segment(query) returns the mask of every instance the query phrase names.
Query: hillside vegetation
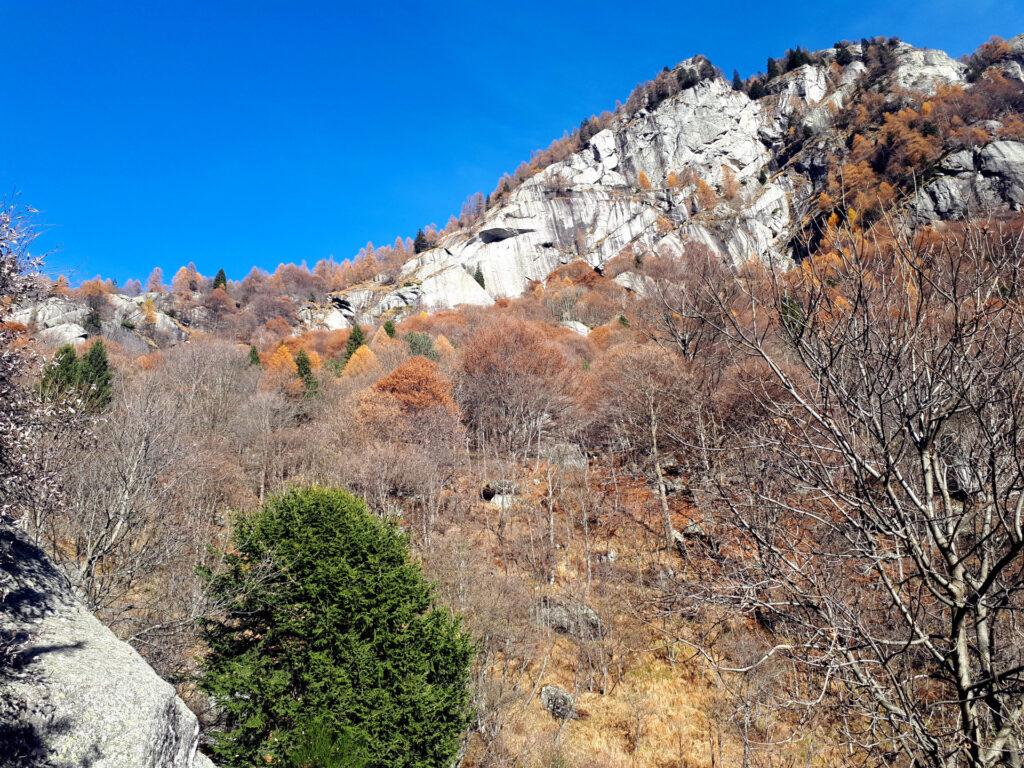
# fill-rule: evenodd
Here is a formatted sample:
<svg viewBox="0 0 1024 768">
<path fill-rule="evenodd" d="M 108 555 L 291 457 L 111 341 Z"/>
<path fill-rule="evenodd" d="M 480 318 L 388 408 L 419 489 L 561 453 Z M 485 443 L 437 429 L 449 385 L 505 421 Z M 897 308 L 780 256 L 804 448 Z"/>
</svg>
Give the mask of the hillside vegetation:
<svg viewBox="0 0 1024 768">
<path fill-rule="evenodd" d="M 470 662 L 463 626 L 474 648 L 469 717 L 462 741 L 440 728 L 436 755 L 457 752 L 464 767 L 1020 766 L 1024 736 L 1024 39 L 993 40 L 962 63 L 890 39 L 840 43 L 825 52 L 790 51 L 765 74 L 729 82 L 698 57 L 657 75 L 613 112 L 587 120 L 444 227 L 374 248 L 350 261 L 207 279 L 185 265 L 168 285 L 154 272 L 145 290 L 98 279 L 39 281 L 40 299 L 20 305 L 3 328 L 12 345 L 42 351 L 35 393 L 61 415 L 33 446 L 38 465 L 60 488 L 19 506 L 22 525 L 63 569 L 81 600 L 173 683 L 213 737 L 221 756 L 283 765 L 295 734 L 272 717 L 307 727 L 372 724 L 371 765 L 432 765 L 402 734 L 389 734 L 353 701 L 349 679 L 315 723 L 253 694 L 231 700 L 233 663 L 221 647 L 292 634 L 357 633 L 348 618 L 288 607 L 280 624 L 246 623 L 243 559 L 288 557 L 278 572 L 310 580 L 348 568 L 344 553 L 404 539 L 410 544 L 415 622 L 439 621 L 451 635 L 437 645 Z M 667 168 L 668 126 L 707 103 L 727 105 L 738 133 Z M 316 501 L 338 528 L 288 506 L 298 487 L 346 488 L 384 521 L 350 520 L 362 504 L 345 493 Z M 433 721 L 433 688 L 411 707 L 426 723 L 462 717 L 457 692 L 442 698 L 452 715 Z M 430 680 L 427 662 L 395 658 Z"/>
</svg>

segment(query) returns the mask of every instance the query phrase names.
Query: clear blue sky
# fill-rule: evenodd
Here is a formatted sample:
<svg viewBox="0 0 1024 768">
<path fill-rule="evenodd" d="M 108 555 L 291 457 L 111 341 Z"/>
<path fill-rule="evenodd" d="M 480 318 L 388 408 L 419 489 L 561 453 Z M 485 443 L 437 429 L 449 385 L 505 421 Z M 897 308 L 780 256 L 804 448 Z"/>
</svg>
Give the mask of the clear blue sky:
<svg viewBox="0 0 1024 768">
<path fill-rule="evenodd" d="M 236 279 L 254 265 L 272 269 L 280 262 L 349 257 L 369 240 L 382 245 L 431 221 L 442 225 L 470 192 L 491 190 L 499 176 L 592 113 L 611 107 L 638 82 L 687 56 L 703 52 L 724 70 L 750 74 L 789 47 L 824 48 L 837 39 L 883 34 L 963 55 L 995 33 L 1007 37 L 1024 31 L 1024 0 L 852 2 L 766 0 L 747 2 L 519 0 L 507 2 L 292 2 L 0 0 L 4 78 L 0 142 L 0 193 L 41 210 L 37 221 L 45 228 L 37 249 L 49 252 L 50 271 L 68 272 L 75 282 L 98 273 L 123 281 L 161 265 L 167 276 L 191 259 L 205 275 L 222 266 Z"/>
</svg>

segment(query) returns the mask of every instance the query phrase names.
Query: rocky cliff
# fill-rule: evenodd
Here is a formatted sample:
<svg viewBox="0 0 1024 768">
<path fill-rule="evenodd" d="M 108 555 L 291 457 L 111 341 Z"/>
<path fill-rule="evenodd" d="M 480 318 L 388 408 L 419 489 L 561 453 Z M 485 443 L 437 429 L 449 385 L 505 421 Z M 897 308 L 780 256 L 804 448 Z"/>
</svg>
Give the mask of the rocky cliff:
<svg viewBox="0 0 1024 768">
<path fill-rule="evenodd" d="M 197 751 L 199 728 L 195 716 L 131 647 L 118 639 L 72 597 L 67 583 L 43 554 L 10 525 L 0 522 L 0 658 L 0 765 L 21 768 L 208 768 L 213 765 Z"/>
<path fill-rule="evenodd" d="M 846 63 L 840 65 L 837 48 L 816 52 L 813 61 L 772 79 L 757 98 L 735 89 L 700 57 L 681 62 L 672 74 L 691 85 L 652 108 L 618 114 L 609 127 L 592 136 L 580 151 L 529 178 L 471 227 L 450 234 L 402 268 L 397 287 L 361 288 L 341 296 L 354 313 L 375 317 L 389 312 L 452 307 L 461 304 L 488 305 L 498 298 L 519 296 L 532 281 L 542 280 L 562 263 L 581 258 L 598 268 L 628 247 L 669 256 L 680 253 L 687 241 L 701 243 L 733 263 L 755 258 L 786 264 L 794 257 L 792 241 L 824 185 L 836 148 L 834 117 L 857 93 L 868 88 L 884 93 L 901 89 L 930 94 L 945 84 L 967 86 L 966 66 L 943 53 L 899 43 L 893 48 L 888 71 L 882 79 L 869 83 L 858 43 L 846 48 Z M 945 158 L 909 206 L 923 219 L 957 218 L 982 210 L 1019 209 L 1024 202 L 1024 142 L 999 141 Z M 1024 35 L 1008 41 L 1013 53 L 998 64 L 1003 73 L 1020 85 L 1023 80 Z M 799 137 L 799 151 L 791 156 L 794 135 Z"/>
<path fill-rule="evenodd" d="M 786 266 L 798 257 L 810 231 L 825 218 L 818 201 L 849 152 L 853 135 L 845 121 L 851 111 L 874 96 L 898 111 L 903 104 L 919 105 L 949 85 L 968 93 L 977 86 L 978 72 L 942 52 L 882 39 L 814 52 L 757 81 L 757 87 L 734 88 L 703 56 L 688 59 L 650 82 L 654 92 L 669 82 L 673 86 L 653 99 L 630 100 L 567 156 L 542 168 L 491 200 L 477 221 L 451 232 L 393 272 L 313 301 L 307 293 L 291 295 L 287 319 L 296 330 L 345 328 L 356 322 L 465 305 L 487 306 L 502 298 L 516 297 L 566 262 L 582 260 L 599 269 L 620 254 L 677 256 L 693 242 L 734 263 L 756 258 Z M 975 118 L 961 127 L 973 136 L 914 169 L 913 184 L 897 188 L 896 205 L 920 223 L 1022 209 L 1024 194 L 1024 127 L 1006 136 L 999 121 Z M 66 344 L 100 332 L 133 353 L 182 341 L 192 329 L 207 329 L 212 314 L 197 295 L 179 307 L 167 293 L 137 297 L 109 296 L 100 323 L 83 300 L 54 297 L 16 313 L 14 319 L 31 327 L 43 341 Z M 1024 34 L 1001 44 L 999 59 L 985 65 L 1019 93 L 1024 87 L 1024 38 Z M 632 290 L 643 282 L 628 270 L 617 281 Z M 875 111 L 873 130 L 881 133 L 887 119 L 887 108 Z"/>
</svg>

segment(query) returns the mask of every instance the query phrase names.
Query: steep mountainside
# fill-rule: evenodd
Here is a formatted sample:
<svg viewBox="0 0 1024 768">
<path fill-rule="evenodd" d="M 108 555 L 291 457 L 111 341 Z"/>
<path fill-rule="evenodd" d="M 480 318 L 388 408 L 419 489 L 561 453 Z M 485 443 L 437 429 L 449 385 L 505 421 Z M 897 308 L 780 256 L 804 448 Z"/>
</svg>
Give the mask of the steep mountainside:
<svg viewBox="0 0 1024 768">
<path fill-rule="evenodd" d="M 580 151 L 532 176 L 470 229 L 451 234 L 402 268 L 399 288 L 387 291 L 353 291 L 343 297 L 357 309 L 374 318 L 390 310 L 421 305 L 430 308 L 492 303 L 496 298 L 520 296 L 530 282 L 542 280 L 559 265 L 580 257 L 598 268 L 628 247 L 671 255 L 679 253 L 686 241 L 698 242 L 736 263 L 752 258 L 785 261 L 795 256 L 793 243 L 827 181 L 828 165 L 843 153 L 835 117 L 867 88 L 890 93 L 906 88 L 929 96 L 945 84 L 968 86 L 965 66 L 938 50 L 923 50 L 901 43 L 894 47 L 888 72 L 881 78 L 869 78 L 859 43 L 845 49 L 849 62 L 840 66 L 835 48 L 812 54 L 811 61 L 768 82 L 767 94 L 757 99 L 733 87 L 700 56 L 682 63 L 671 73 L 679 82 L 694 83 L 655 107 L 617 116 L 609 127 L 590 138 Z M 912 202 L 920 218 L 960 218 L 973 209 L 1019 208 L 1024 201 L 1024 144 L 1017 141 L 995 141 L 970 150 L 961 150 L 946 156 Z M 1014 54 L 1003 62 L 1003 70 L 1020 88 L 1024 35 L 1008 42 Z M 472 277 L 480 269 L 483 287 Z"/>
<path fill-rule="evenodd" d="M 673 258 L 695 243 L 735 264 L 756 258 L 786 265 L 808 253 L 834 213 L 844 220 L 854 208 L 862 216 L 874 207 L 901 210 L 922 223 L 1021 209 L 1024 199 L 1024 35 L 987 45 L 963 62 L 892 39 L 865 40 L 811 53 L 797 49 L 769 65 L 769 74 L 729 83 L 704 56 L 692 57 L 637 88 L 626 104 L 563 139 L 574 151 L 540 155 L 513 178 L 506 176 L 479 210 L 419 248 L 396 251 L 401 260 L 386 268 L 371 258 L 359 267 L 368 279 L 339 281 L 294 266 L 287 286 L 269 287 L 268 276 L 228 284 L 220 295 L 193 269 L 192 286 L 134 296 L 66 291 L 23 309 L 12 318 L 35 330 L 45 343 L 76 343 L 99 333 L 134 355 L 180 342 L 193 330 L 225 330 L 225 317 L 235 317 L 229 333 L 247 341 L 266 320 L 279 318 L 294 331 L 337 328 L 463 305 L 489 306 L 499 299 L 516 297 L 566 263 L 581 260 L 599 271 L 621 255 L 615 271 L 619 284 L 632 291 L 641 285 L 630 263 L 650 253 Z M 254 294 L 273 294 L 257 307 Z"/>
</svg>

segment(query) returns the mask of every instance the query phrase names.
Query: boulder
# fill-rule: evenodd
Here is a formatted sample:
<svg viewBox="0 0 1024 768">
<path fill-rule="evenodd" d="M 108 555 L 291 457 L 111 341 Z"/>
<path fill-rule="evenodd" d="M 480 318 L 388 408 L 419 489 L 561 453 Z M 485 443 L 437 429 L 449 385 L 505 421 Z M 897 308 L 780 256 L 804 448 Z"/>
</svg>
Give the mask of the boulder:
<svg viewBox="0 0 1024 768">
<path fill-rule="evenodd" d="M 626 271 L 616 276 L 613 281 L 629 292 L 641 297 L 647 295 L 648 280 L 644 276 L 632 271 Z"/>
<path fill-rule="evenodd" d="M 564 320 L 559 323 L 560 326 L 582 336 L 587 336 L 590 332 L 590 328 L 583 323 L 571 320 Z"/>
<path fill-rule="evenodd" d="M 169 684 L 159 678 L 133 648 L 118 639 L 73 597 L 69 585 L 41 550 L 8 523 L 0 522 L 0 583 L 3 600 L 0 609 L 0 676 L 0 754 L 9 761 L 4 765 L 62 768 L 139 768 L 206 768 L 212 764 L 197 751 L 199 729 L 197 721 Z"/>
<path fill-rule="evenodd" d="M 538 623 L 551 628 L 560 633 L 565 634 L 577 640 L 586 641 L 598 639 L 603 635 L 603 623 L 596 611 L 585 603 L 560 597 L 553 596 L 542 599 L 536 609 Z"/>
<path fill-rule="evenodd" d="M 89 335 L 85 328 L 77 323 L 72 322 L 48 327 L 41 330 L 35 334 L 37 339 L 48 345 L 58 347 L 69 344 L 75 345 L 86 340 Z"/>
<path fill-rule="evenodd" d="M 540 699 L 543 706 L 556 720 L 563 721 L 580 718 L 576 705 L 575 699 L 567 690 L 555 685 L 544 685 L 540 692 Z"/>
</svg>

